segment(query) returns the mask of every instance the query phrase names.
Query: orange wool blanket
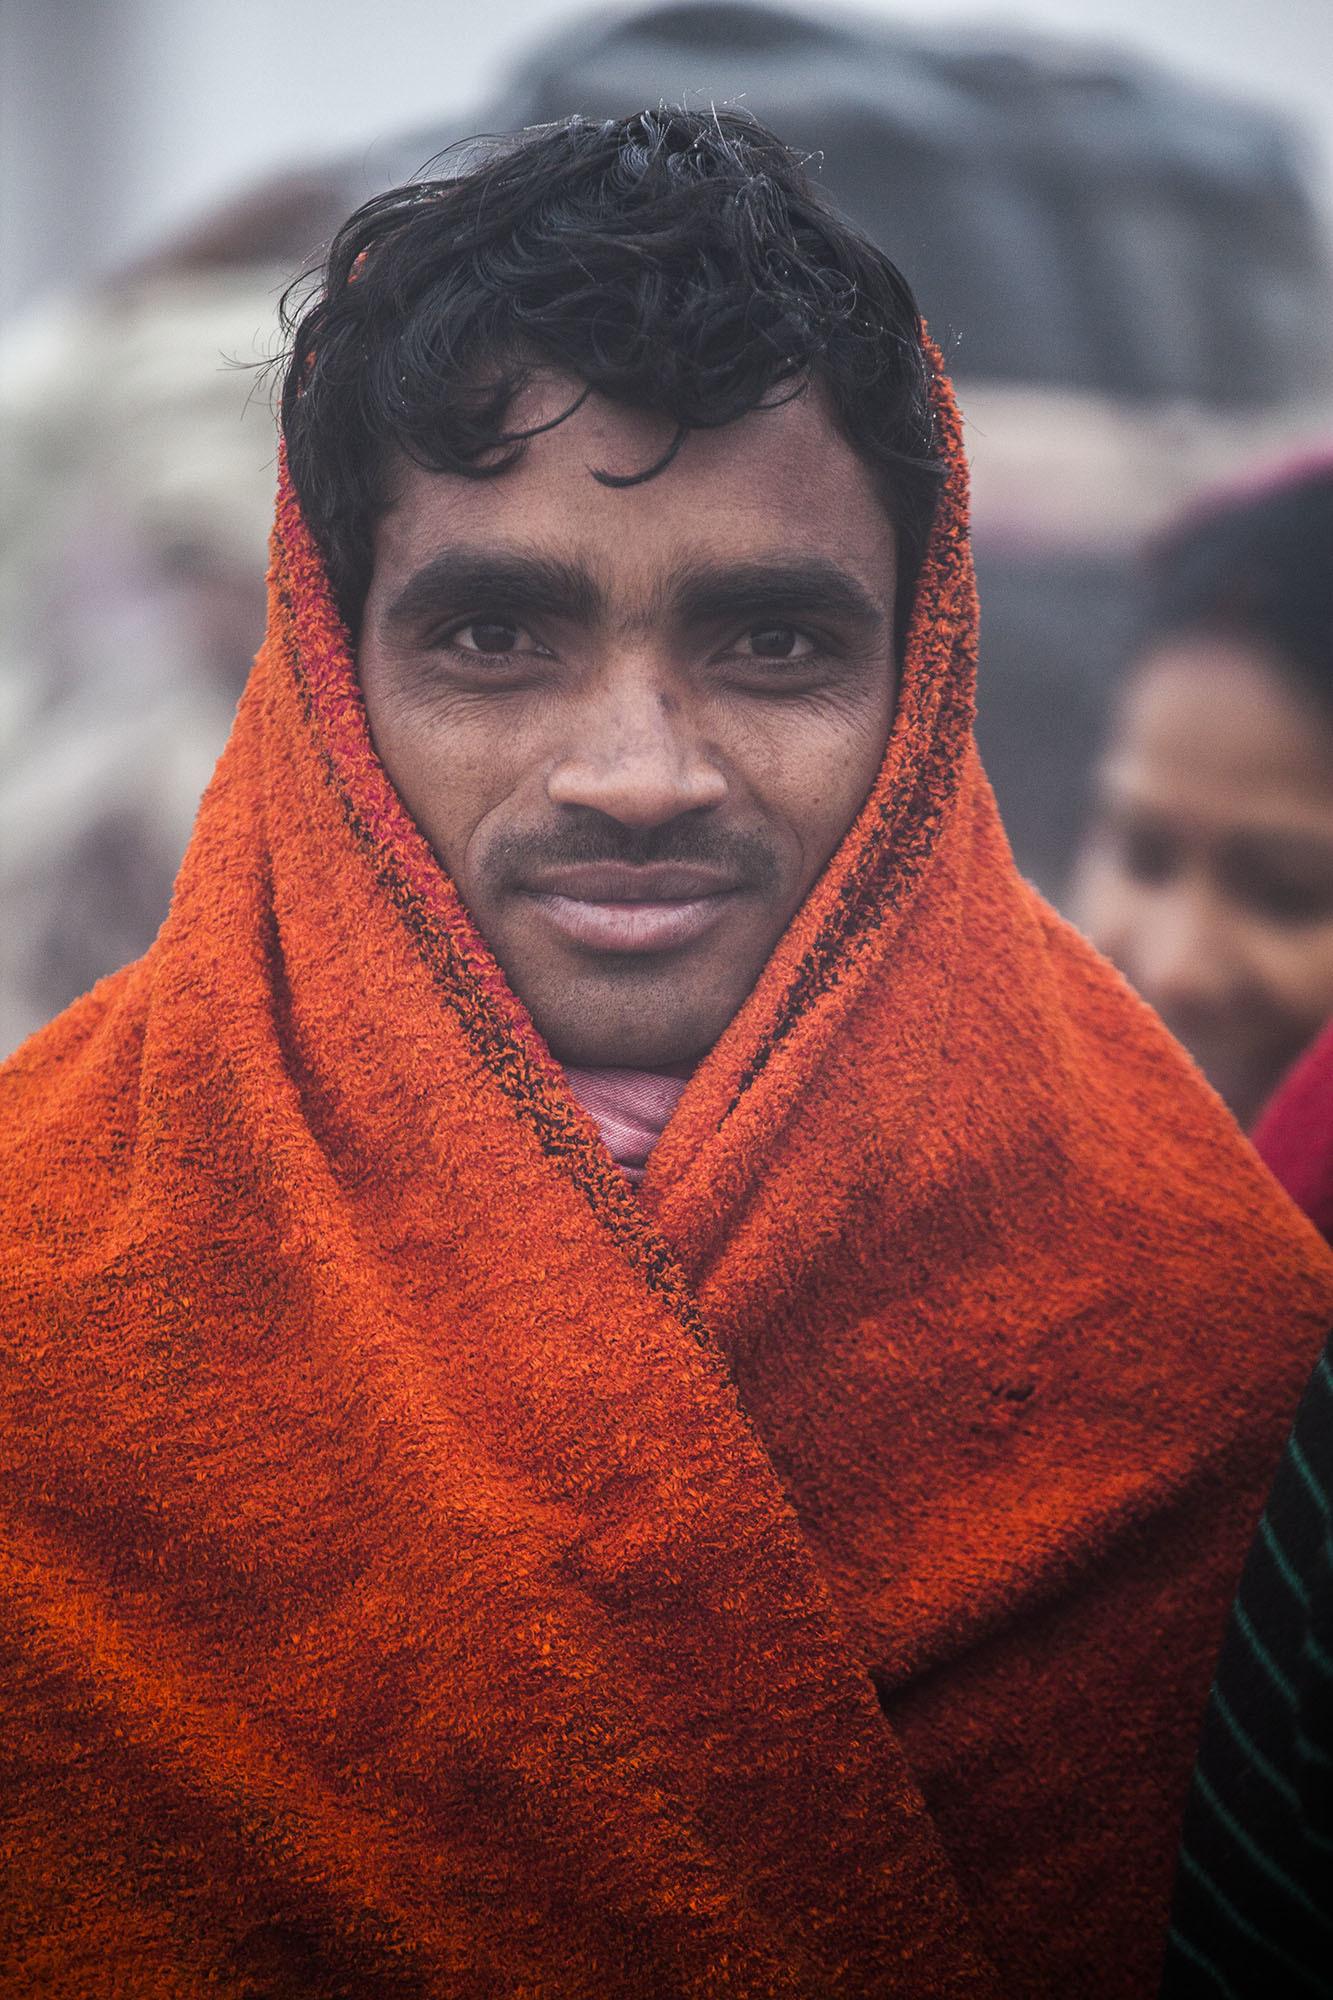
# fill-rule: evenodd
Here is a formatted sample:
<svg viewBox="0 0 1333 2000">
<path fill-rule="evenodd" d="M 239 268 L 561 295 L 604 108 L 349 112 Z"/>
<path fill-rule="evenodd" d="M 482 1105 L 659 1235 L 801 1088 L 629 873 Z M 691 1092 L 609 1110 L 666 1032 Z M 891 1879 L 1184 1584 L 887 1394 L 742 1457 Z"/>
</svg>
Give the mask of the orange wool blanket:
<svg viewBox="0 0 1333 2000">
<path fill-rule="evenodd" d="M 1016 877 L 970 739 L 975 612 L 957 424 L 939 387 L 954 468 L 920 590 L 892 744 L 866 807 L 737 1018 L 687 1089 L 636 1195 L 613 1165 L 374 759 L 345 638 L 291 490 L 280 493 L 268 635 L 155 947 L 25 1046 L 0 1086 L 5 1307 L 0 1553 L 0 1810 L 4 1813 L 0 1991 L 65 2000 L 421 1996 L 450 2000 L 1147 1995 L 1161 1943 L 1178 1814 L 1223 1613 L 1298 1391 L 1333 1316 L 1333 1264 L 1146 1008 Z"/>
</svg>

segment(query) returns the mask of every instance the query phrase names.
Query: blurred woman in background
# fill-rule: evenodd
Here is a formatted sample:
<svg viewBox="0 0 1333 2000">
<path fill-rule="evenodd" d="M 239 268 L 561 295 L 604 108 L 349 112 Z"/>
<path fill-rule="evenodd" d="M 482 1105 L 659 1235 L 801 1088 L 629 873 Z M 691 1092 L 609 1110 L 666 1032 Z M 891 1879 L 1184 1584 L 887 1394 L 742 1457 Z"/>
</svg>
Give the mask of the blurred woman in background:
<svg viewBox="0 0 1333 2000">
<path fill-rule="evenodd" d="M 1146 619 L 1137 653 L 1123 689 L 1075 882 L 1075 917 L 1189 1049 L 1242 1124 L 1250 1126 L 1284 1072 L 1333 1014 L 1333 454 L 1305 462 L 1258 487 L 1206 503 L 1155 544 L 1149 553 Z"/>
</svg>

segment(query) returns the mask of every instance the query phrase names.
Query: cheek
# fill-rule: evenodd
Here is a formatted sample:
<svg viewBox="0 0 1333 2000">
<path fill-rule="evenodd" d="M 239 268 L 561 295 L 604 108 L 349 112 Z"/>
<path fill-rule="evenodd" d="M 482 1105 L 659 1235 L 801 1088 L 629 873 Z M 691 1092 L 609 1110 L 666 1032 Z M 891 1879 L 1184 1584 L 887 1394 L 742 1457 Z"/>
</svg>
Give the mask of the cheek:
<svg viewBox="0 0 1333 2000">
<path fill-rule="evenodd" d="M 1079 862 L 1072 887 L 1071 906 L 1073 919 L 1095 947 L 1123 967 L 1131 954 L 1135 930 L 1144 913 L 1147 899 L 1143 891 L 1130 879 L 1109 852 L 1095 844 L 1087 849 Z"/>
<path fill-rule="evenodd" d="M 892 719 L 892 697 L 860 705 L 854 712 L 784 708 L 748 717 L 729 745 L 734 764 L 771 819 L 785 826 L 801 854 L 806 888 L 834 852 L 858 814 L 881 768 Z"/>
<path fill-rule="evenodd" d="M 1314 926 L 1288 930 L 1267 929 L 1255 956 L 1264 984 L 1272 1000 L 1294 1019 L 1304 1023 L 1312 1033 L 1333 1015 L 1333 919 Z"/>
<path fill-rule="evenodd" d="M 521 760 L 516 758 L 515 734 L 477 718 L 451 717 L 448 723 L 399 702 L 376 700 L 373 685 L 366 688 L 366 703 L 373 745 L 398 795 L 451 878 L 462 887 L 470 844 L 479 824 L 512 789 Z"/>
</svg>

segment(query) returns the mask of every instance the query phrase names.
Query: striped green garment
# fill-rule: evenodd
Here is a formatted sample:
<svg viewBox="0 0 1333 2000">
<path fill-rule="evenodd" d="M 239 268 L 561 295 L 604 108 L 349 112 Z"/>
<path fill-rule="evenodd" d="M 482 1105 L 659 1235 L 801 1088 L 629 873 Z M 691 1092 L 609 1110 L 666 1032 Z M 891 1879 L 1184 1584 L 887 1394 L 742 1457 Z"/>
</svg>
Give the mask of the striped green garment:
<svg viewBox="0 0 1333 2000">
<path fill-rule="evenodd" d="M 1208 1711 L 1184 1830 L 1162 2000 L 1303 2000 L 1333 1994 L 1333 1341 L 1319 1362 L 1301 1407 L 1241 1582 Z"/>
</svg>

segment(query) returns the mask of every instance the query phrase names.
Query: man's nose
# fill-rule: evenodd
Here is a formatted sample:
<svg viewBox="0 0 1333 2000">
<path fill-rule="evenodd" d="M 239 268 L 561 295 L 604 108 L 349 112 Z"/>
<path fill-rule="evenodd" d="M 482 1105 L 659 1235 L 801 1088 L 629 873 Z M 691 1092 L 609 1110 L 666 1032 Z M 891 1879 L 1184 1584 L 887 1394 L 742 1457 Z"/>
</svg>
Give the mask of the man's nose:
<svg viewBox="0 0 1333 2000">
<path fill-rule="evenodd" d="M 1244 952 L 1238 948 L 1235 916 L 1210 885 L 1187 878 L 1146 901 L 1134 940 L 1132 978 L 1142 995 L 1170 1023 L 1184 1026 L 1207 1021 L 1232 1009 L 1245 982 Z"/>
<path fill-rule="evenodd" d="M 721 803 L 728 793 L 727 778 L 716 756 L 693 725 L 682 702 L 647 676 L 627 677 L 605 700 L 589 706 L 577 719 L 568 746 L 549 771 L 545 787 L 553 805 L 591 807 L 630 827 L 647 828 L 663 824 L 679 815 Z"/>
</svg>

